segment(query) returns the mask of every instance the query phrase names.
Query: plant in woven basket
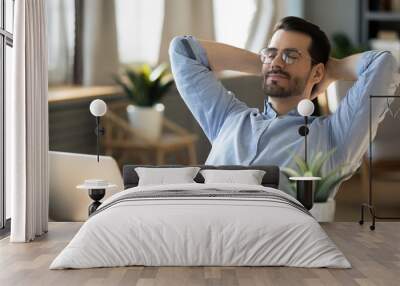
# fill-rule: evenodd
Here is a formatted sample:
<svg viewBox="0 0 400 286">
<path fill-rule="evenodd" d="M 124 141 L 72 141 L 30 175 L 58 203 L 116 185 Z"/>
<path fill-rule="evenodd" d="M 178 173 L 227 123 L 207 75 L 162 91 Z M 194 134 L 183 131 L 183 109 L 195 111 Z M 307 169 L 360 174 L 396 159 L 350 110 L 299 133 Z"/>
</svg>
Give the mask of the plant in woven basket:
<svg viewBox="0 0 400 286">
<path fill-rule="evenodd" d="M 172 76 L 168 70 L 168 64 L 163 63 L 153 69 L 150 65 L 144 64 L 137 68 L 126 68 L 123 73 L 119 76 L 114 77 L 115 82 L 121 86 L 128 97 L 135 106 L 151 107 L 160 101 L 174 83 Z"/>
<path fill-rule="evenodd" d="M 348 176 L 348 174 L 344 174 L 344 167 L 347 165 L 340 165 L 328 173 L 324 175 L 322 173 L 322 168 L 324 164 L 334 153 L 337 149 L 333 149 L 326 153 L 318 152 L 306 163 L 303 158 L 296 154 L 292 154 L 296 169 L 290 168 L 285 167 L 281 168 L 282 172 L 288 177 L 297 177 L 310 176 L 321 177 L 321 181 L 316 181 L 315 183 L 314 202 L 326 202 L 329 196 L 334 189 L 342 180 Z M 291 182 L 290 186 L 296 194 L 296 182 Z"/>
</svg>

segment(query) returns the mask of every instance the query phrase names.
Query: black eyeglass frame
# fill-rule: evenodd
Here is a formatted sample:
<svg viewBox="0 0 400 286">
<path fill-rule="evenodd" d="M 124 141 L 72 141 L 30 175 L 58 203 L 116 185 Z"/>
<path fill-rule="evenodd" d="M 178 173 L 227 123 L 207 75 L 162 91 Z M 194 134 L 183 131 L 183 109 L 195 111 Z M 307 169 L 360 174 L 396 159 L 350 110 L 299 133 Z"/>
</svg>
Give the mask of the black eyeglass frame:
<svg viewBox="0 0 400 286">
<path fill-rule="evenodd" d="M 286 48 L 288 49 L 283 49 L 280 54 L 282 60 L 285 64 L 290 65 L 294 64 L 298 61 L 300 57 L 306 57 L 311 59 L 312 66 L 318 63 L 317 61 L 313 59 L 310 55 L 305 54 L 301 51 L 295 48 Z M 278 56 L 279 52 L 278 48 L 266 47 L 259 52 L 260 59 L 263 64 L 271 64 L 274 59 Z M 294 52 L 298 54 L 298 58 L 294 59 L 293 58 L 293 62 L 288 62 L 287 58 L 288 59 L 292 58 L 287 54 L 291 52 Z M 265 59 L 269 59 L 266 55 L 268 51 L 274 51 L 277 53 L 276 54 L 273 58 L 268 61 Z"/>
</svg>

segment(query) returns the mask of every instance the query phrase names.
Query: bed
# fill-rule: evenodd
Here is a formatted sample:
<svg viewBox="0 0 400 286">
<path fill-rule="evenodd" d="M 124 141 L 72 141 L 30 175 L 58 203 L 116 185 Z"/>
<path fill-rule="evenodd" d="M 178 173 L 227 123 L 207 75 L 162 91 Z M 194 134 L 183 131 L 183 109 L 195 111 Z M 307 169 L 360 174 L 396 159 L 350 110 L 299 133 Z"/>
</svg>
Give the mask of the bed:
<svg viewBox="0 0 400 286">
<path fill-rule="evenodd" d="M 197 166 L 202 170 L 248 170 L 252 169 L 265 171 L 260 185 L 229 183 L 204 183 L 204 179 L 200 172 L 195 176 L 193 183 L 176 184 L 138 185 L 139 177 L 136 171 L 139 165 L 124 166 L 123 175 L 125 190 L 108 198 L 86 222 L 75 236 L 50 265 L 50 269 L 112 267 L 138 265 L 151 266 L 274 266 L 351 268 L 350 264 L 343 254 L 331 240 L 310 213 L 294 198 L 277 189 L 279 182 L 279 167 L 272 166 Z M 173 169 L 180 166 L 167 166 Z"/>
</svg>

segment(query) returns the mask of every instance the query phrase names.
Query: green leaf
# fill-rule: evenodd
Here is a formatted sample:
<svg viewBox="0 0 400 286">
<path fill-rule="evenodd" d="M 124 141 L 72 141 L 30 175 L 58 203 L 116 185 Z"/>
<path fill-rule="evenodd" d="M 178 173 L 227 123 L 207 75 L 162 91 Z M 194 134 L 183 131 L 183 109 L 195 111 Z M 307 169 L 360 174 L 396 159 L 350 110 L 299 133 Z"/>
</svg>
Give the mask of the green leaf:
<svg viewBox="0 0 400 286">
<path fill-rule="evenodd" d="M 314 162 L 313 163 L 312 167 L 309 168 L 313 170 L 312 171 L 313 173 L 319 176 L 321 169 L 323 165 L 332 155 L 336 150 L 336 148 L 333 148 L 333 149 L 329 151 L 323 155 Z"/>
<path fill-rule="evenodd" d="M 163 63 L 161 64 L 151 72 L 150 77 L 150 81 L 154 81 L 158 79 L 160 79 L 164 77 L 167 70 L 167 64 Z"/>
<path fill-rule="evenodd" d="M 323 183 L 322 182 L 317 190 L 316 189 L 314 201 L 319 202 L 326 202 L 330 194 L 334 188 L 345 176 L 336 175 L 332 175 L 331 177 L 325 179 Z"/>
<path fill-rule="evenodd" d="M 299 156 L 295 154 L 293 154 L 293 158 L 296 164 L 299 169 L 301 174 L 303 174 L 307 172 L 308 170 L 308 168 L 304 160 Z"/>
<path fill-rule="evenodd" d="M 315 166 L 318 161 L 319 161 L 323 154 L 321 153 L 323 152 L 317 152 L 317 154 L 315 154 L 311 160 L 310 167 L 309 165 L 310 169 L 314 169 L 313 166 Z M 314 173 L 316 173 L 315 171 Z"/>
<path fill-rule="evenodd" d="M 281 170 L 288 178 L 291 177 L 297 177 L 301 176 L 298 172 L 290 168 L 282 167 Z"/>
<path fill-rule="evenodd" d="M 332 191 L 336 186 L 339 182 L 346 178 L 349 174 L 343 174 L 342 172 L 344 168 L 348 164 L 341 164 L 328 173 L 324 176 L 323 176 L 321 181 L 318 181 L 318 182 L 315 188 L 315 201 L 326 201 Z"/>
<path fill-rule="evenodd" d="M 335 168 L 326 174 L 325 174 L 323 178 L 325 179 L 337 174 L 338 175 L 342 175 L 343 168 L 347 165 L 346 164 L 342 164 L 335 167 Z"/>
<path fill-rule="evenodd" d="M 303 176 L 308 177 L 312 177 L 315 175 L 310 171 L 306 171 Z"/>
<path fill-rule="evenodd" d="M 297 187 L 296 182 L 289 184 L 290 190 L 288 191 L 291 191 L 291 195 L 294 197 L 296 197 L 297 191 Z"/>
<path fill-rule="evenodd" d="M 143 106 L 151 106 L 150 103 L 150 99 L 148 95 L 149 93 L 149 86 L 147 82 L 145 73 L 143 73 L 144 69 L 142 69 L 141 72 L 137 73 L 136 71 L 132 70 L 127 70 L 126 72 L 128 77 L 131 81 L 136 90 L 135 95 L 136 96 L 138 105 Z"/>
<path fill-rule="evenodd" d="M 168 80 L 170 81 L 161 84 L 159 88 L 159 93 L 163 95 L 166 94 L 173 85 L 174 84 L 174 80 L 172 79 Z"/>
<path fill-rule="evenodd" d="M 133 92 L 132 88 L 131 88 L 118 77 L 116 76 L 115 75 L 114 80 L 115 82 L 121 86 L 128 97 L 129 97 L 134 103 L 136 99 L 133 93 Z"/>
</svg>

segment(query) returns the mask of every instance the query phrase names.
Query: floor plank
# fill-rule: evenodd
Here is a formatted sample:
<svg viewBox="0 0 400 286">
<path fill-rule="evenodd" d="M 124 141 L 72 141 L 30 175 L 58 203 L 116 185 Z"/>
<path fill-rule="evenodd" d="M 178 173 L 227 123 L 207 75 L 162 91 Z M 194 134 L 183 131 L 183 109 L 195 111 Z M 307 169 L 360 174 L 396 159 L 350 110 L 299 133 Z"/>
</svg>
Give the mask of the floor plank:
<svg viewBox="0 0 400 286">
<path fill-rule="evenodd" d="M 65 270 L 49 271 L 48 267 L 57 254 L 64 248 L 81 226 L 81 223 L 66 223 L 54 222 L 49 224 L 49 233 L 31 243 L 18 243 L 10 244 L 8 238 L 0 240 L 0 285 L 4 286 L 29 285 L 86 285 L 125 285 L 148 286 L 178 286 L 182 285 L 205 286 L 227 285 L 234 286 L 294 285 L 316 286 L 321 285 L 386 285 L 399 285 L 398 278 L 400 271 L 400 222 L 378 222 L 376 231 L 370 231 L 367 225 L 361 226 L 354 222 L 339 222 L 322 224 L 323 228 L 343 252 L 352 264 L 353 269 L 317 269 L 278 267 L 146 267 L 142 266 L 77 270 Z"/>
</svg>

